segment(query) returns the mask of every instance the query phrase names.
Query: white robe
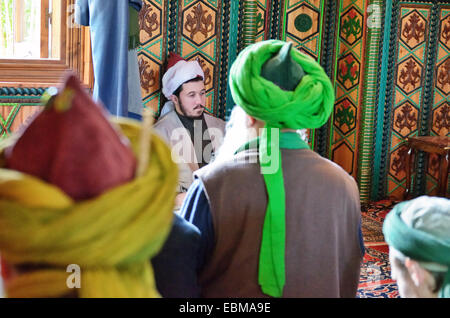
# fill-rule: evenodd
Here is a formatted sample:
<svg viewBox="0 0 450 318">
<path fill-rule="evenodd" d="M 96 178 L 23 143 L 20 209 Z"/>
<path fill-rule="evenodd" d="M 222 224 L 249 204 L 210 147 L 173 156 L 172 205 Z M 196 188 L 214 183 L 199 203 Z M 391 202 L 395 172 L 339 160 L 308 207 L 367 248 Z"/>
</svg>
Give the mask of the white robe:
<svg viewBox="0 0 450 318">
<path fill-rule="evenodd" d="M 154 126 L 155 131 L 168 143 L 172 151 L 172 159 L 178 164 L 179 170 L 179 183 L 177 191 L 179 193 L 187 191 L 193 181 L 193 172 L 199 169 L 198 162 L 202 162 L 197 157 L 194 148 L 191 137 L 187 129 L 183 125 L 175 111 L 171 110 L 158 120 Z M 205 113 L 204 115 L 211 141 L 211 146 L 204 149 L 205 157 L 211 156 L 211 159 L 222 143 L 225 131 L 225 121 Z M 199 141 L 201 146 L 201 138 Z"/>
</svg>

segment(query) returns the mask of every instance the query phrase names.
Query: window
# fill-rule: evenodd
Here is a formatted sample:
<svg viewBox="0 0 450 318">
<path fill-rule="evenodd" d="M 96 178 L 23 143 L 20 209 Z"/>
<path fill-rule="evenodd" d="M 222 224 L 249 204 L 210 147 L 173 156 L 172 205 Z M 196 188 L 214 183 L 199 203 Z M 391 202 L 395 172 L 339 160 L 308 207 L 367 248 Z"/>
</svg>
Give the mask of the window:
<svg viewBox="0 0 450 318">
<path fill-rule="evenodd" d="M 59 84 L 65 72 L 70 69 L 76 72 L 85 85 L 92 87 L 93 79 L 91 57 L 89 28 L 82 27 L 74 23 L 75 7 L 75 0 L 0 0 L 0 86 L 15 87 L 45 87 Z"/>
<path fill-rule="evenodd" d="M 0 23 L 1 37 L 0 58 L 41 58 L 40 51 L 40 31 L 41 11 L 41 1 L 25 0 L 4 0 L 0 2 Z"/>
</svg>

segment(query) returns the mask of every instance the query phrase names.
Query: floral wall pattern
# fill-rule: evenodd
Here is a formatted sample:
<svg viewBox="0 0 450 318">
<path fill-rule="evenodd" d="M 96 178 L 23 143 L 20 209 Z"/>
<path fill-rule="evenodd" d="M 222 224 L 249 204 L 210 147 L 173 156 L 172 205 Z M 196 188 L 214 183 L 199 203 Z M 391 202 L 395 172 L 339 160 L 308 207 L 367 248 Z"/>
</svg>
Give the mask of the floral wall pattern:
<svg viewBox="0 0 450 318">
<path fill-rule="evenodd" d="M 309 132 L 310 144 L 315 151 L 343 167 L 358 182 L 362 202 L 388 198 L 401 198 L 406 187 L 406 149 L 403 144 L 407 137 L 425 135 L 450 136 L 450 4 L 445 1 L 345 0 L 167 0 L 143 0 L 144 5 L 139 15 L 141 46 L 137 49 L 143 107 L 150 108 L 157 118 L 165 100 L 161 93 L 161 79 L 166 69 L 167 56 L 172 50 L 188 60 L 198 59 L 204 71 L 207 94 L 207 112 L 226 120 L 234 104 L 228 84 L 229 70 L 238 53 L 248 44 L 267 39 L 280 39 L 292 42 L 294 46 L 320 63 L 334 84 L 336 97 L 333 113 L 328 123 L 322 127 Z M 41 108 L 39 100 L 46 88 L 4 88 L 0 87 L 0 139 L 17 131 Z M 439 166 L 438 157 L 419 154 L 414 166 L 415 194 L 436 194 Z"/>
</svg>

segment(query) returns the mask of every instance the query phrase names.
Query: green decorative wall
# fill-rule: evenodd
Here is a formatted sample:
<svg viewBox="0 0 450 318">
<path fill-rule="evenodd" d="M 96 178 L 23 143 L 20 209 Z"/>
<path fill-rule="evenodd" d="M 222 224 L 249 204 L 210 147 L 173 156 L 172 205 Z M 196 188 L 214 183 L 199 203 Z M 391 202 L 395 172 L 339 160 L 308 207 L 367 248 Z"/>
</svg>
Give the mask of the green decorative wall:
<svg viewBox="0 0 450 318">
<path fill-rule="evenodd" d="M 295 47 L 319 61 L 335 86 L 336 100 L 333 114 L 325 126 L 309 132 L 310 144 L 319 154 L 336 162 L 357 180 L 363 202 L 388 198 L 401 198 L 406 187 L 406 172 L 405 168 L 406 150 L 403 143 L 408 136 L 433 135 L 450 136 L 450 1 L 342 0 L 230 0 L 144 0 L 144 7 L 140 14 L 141 46 L 138 50 L 138 58 L 144 107 L 152 109 L 156 117 L 164 100 L 161 91 L 161 77 L 165 70 L 166 57 L 171 50 L 189 60 L 198 59 L 204 70 L 207 92 L 207 112 L 226 120 L 234 104 L 228 85 L 228 72 L 238 53 L 249 44 L 267 39 L 281 39 L 293 42 Z M 0 90 L 0 138 L 20 128 L 29 116 L 40 109 L 39 98 L 44 89 L 4 88 Z M 414 166 L 415 195 L 436 193 L 438 170 L 437 157 L 420 153 Z"/>
</svg>

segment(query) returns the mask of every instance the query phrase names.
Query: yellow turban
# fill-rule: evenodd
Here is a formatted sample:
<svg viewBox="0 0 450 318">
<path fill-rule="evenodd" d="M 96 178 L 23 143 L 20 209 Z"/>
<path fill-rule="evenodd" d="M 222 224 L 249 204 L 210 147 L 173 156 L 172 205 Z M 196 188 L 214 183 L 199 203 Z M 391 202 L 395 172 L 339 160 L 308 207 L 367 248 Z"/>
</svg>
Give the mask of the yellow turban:
<svg viewBox="0 0 450 318">
<path fill-rule="evenodd" d="M 66 272 L 68 265 L 75 264 L 80 267 L 80 276 L 81 288 L 76 290 L 79 297 L 159 297 L 155 284 L 150 259 L 158 253 L 167 237 L 173 221 L 173 205 L 178 176 L 176 165 L 172 162 L 169 148 L 156 135 L 152 135 L 150 149 L 151 153 L 148 168 L 144 174 L 125 184 L 114 188 L 93 199 L 75 202 L 58 188 L 32 176 L 8 169 L 0 169 L 0 253 L 7 263 L 14 265 L 38 265 L 40 269 L 22 274 L 10 281 L 5 287 L 7 297 L 58 297 L 72 292 L 67 283 L 72 272 Z M 118 123 L 122 131 L 129 139 L 137 155 L 141 128 L 138 122 L 121 118 Z M 0 146 L 0 167 L 3 150 Z"/>
</svg>

